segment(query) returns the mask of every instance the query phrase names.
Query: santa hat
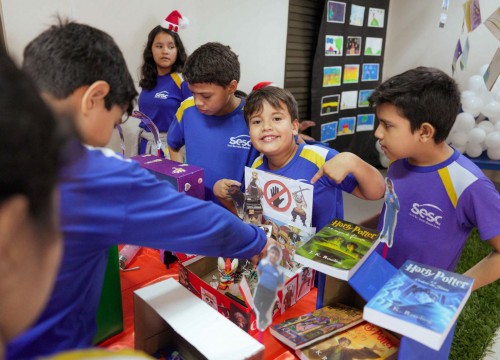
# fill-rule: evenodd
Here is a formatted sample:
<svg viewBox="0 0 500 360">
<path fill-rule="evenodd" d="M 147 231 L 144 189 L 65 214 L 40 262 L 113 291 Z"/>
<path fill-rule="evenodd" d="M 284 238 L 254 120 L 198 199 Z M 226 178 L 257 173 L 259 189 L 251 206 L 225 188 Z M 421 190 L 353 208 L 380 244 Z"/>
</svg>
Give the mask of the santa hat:
<svg viewBox="0 0 500 360">
<path fill-rule="evenodd" d="M 256 84 L 252 89 L 252 91 L 255 91 L 268 86 L 278 86 L 272 82 L 268 81 L 264 81 Z"/>
<path fill-rule="evenodd" d="M 186 28 L 190 21 L 186 18 L 188 17 L 183 16 L 176 10 L 174 10 L 165 18 L 161 24 L 162 27 L 166 29 L 170 30 L 174 32 L 178 32 L 179 31 L 179 27 L 182 28 Z"/>
</svg>

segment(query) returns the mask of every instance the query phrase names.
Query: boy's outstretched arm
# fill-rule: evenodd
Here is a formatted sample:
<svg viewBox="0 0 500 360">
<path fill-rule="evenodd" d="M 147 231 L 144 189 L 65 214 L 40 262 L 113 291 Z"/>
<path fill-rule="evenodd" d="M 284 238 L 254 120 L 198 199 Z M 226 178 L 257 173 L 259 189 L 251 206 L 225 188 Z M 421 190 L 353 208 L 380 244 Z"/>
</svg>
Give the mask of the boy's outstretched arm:
<svg viewBox="0 0 500 360">
<path fill-rule="evenodd" d="M 314 184 L 321 176 L 325 175 L 337 183 L 341 183 L 350 172 L 356 179 L 359 185 L 353 190 L 352 194 L 361 199 L 374 200 L 380 199 L 384 196 L 385 190 L 385 184 L 384 179 L 379 170 L 366 162 L 353 153 L 346 152 L 342 152 L 327 161 L 319 170 L 311 180 L 311 184 Z"/>
<path fill-rule="evenodd" d="M 473 290 L 476 290 L 481 287 L 489 284 L 496 281 L 500 278 L 500 235 L 498 235 L 488 241 L 492 246 L 494 250 L 488 255 L 475 265 L 464 273 L 464 275 L 470 277 L 474 278 Z"/>
<path fill-rule="evenodd" d="M 239 188 L 241 185 L 241 183 L 237 181 L 228 179 L 220 179 L 214 184 L 213 189 L 214 194 L 225 208 L 232 212 L 234 214 L 238 216 L 237 210 L 232 199 L 230 194 L 231 186 L 235 185 Z"/>
</svg>

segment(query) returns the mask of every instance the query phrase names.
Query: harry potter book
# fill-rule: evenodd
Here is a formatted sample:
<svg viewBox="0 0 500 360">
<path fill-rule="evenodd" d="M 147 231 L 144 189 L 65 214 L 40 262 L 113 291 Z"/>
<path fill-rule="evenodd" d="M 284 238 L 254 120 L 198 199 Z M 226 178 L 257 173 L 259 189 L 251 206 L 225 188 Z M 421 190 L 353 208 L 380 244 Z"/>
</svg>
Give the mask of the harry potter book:
<svg viewBox="0 0 500 360">
<path fill-rule="evenodd" d="M 407 260 L 397 272 L 377 293 L 365 306 L 363 316 L 365 320 L 385 328 L 399 333 L 421 343 L 435 350 L 439 350 L 471 293 L 473 279 L 448 271 Z"/>
<path fill-rule="evenodd" d="M 329 224 L 319 231 L 308 241 L 303 245 L 297 249 L 294 258 L 295 261 L 323 273 L 342 280 L 349 280 L 356 271 L 376 247 L 380 241 L 378 231 L 338 219 L 333 219 Z"/>
<path fill-rule="evenodd" d="M 285 344 L 294 349 L 299 349 L 307 346 L 345 330 L 361 322 L 362 320 L 362 310 L 341 304 L 334 304 L 297 317 L 292 318 L 270 327 L 270 331 L 272 335 Z"/>
<path fill-rule="evenodd" d="M 325 359 L 335 358 L 342 359 L 385 359 L 396 360 L 400 341 L 393 335 L 381 328 L 365 321 L 343 332 L 337 334 L 326 339 L 304 348 L 296 351 L 297 356 L 302 360 Z"/>
</svg>

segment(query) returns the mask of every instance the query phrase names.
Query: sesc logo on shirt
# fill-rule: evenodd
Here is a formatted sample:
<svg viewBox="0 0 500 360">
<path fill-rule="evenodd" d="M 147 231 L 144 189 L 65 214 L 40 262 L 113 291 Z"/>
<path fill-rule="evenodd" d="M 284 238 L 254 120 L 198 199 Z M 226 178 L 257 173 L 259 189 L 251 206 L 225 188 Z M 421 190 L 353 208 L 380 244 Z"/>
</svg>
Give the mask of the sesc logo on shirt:
<svg viewBox="0 0 500 360">
<path fill-rule="evenodd" d="M 439 229 L 441 225 L 441 221 L 443 217 L 441 209 L 435 205 L 431 204 L 420 204 L 414 203 L 410 211 L 410 215 L 419 220 L 429 225 Z"/>
<path fill-rule="evenodd" d="M 230 137 L 229 141 L 227 146 L 233 148 L 238 148 L 248 150 L 251 148 L 250 136 L 248 135 L 239 135 L 235 137 Z"/>
<path fill-rule="evenodd" d="M 163 91 L 157 92 L 154 97 L 156 99 L 167 99 L 169 95 L 168 91 L 164 90 Z"/>
</svg>

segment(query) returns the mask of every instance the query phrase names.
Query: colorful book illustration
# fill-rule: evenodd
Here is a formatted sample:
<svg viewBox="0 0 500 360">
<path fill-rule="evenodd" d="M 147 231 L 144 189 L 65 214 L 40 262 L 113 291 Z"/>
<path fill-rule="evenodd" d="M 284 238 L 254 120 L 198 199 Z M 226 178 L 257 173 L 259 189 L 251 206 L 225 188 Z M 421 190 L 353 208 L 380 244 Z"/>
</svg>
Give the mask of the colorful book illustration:
<svg viewBox="0 0 500 360">
<path fill-rule="evenodd" d="M 400 341 L 396 337 L 379 327 L 368 322 L 364 321 L 356 326 L 302 349 L 296 351 L 297 356 L 302 360 L 325 359 L 337 358 L 338 359 L 385 359 L 396 360 Z"/>
<path fill-rule="evenodd" d="M 289 319 L 279 324 L 273 325 L 269 328 L 272 335 L 285 344 L 294 349 L 299 349 L 308 346 L 362 322 L 362 310 L 341 304 L 334 304 L 297 317 Z"/>
<path fill-rule="evenodd" d="M 364 319 L 379 326 L 399 333 L 423 344 L 435 350 L 439 350 L 471 293 L 473 279 L 465 276 L 408 260 L 403 265 L 397 272 L 377 293 L 364 307 Z"/>
<path fill-rule="evenodd" d="M 380 240 L 378 231 L 338 219 L 334 219 L 329 224 L 319 231 L 307 242 L 296 250 L 294 259 L 299 263 L 326 274 L 344 280 L 349 280 L 351 277 L 376 247 Z"/>
</svg>

